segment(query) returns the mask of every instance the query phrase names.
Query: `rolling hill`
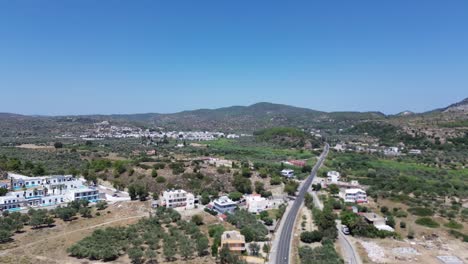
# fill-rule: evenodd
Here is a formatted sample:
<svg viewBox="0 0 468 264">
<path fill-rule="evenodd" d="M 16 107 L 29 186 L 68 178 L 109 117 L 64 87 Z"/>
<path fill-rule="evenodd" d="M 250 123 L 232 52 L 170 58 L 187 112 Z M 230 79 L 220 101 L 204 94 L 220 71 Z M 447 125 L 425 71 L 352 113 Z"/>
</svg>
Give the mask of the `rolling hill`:
<svg viewBox="0 0 468 264">
<path fill-rule="evenodd" d="M 325 128 L 333 128 L 347 126 L 364 121 L 370 121 L 397 120 L 404 123 L 414 120 L 421 120 L 467 119 L 468 111 L 468 98 L 462 101 L 443 108 L 424 113 L 401 114 L 388 116 L 379 112 L 326 112 L 286 105 L 263 102 L 247 106 L 234 106 L 215 109 L 201 109 L 168 114 L 149 113 L 141 114 L 106 115 L 68 116 L 29 116 L 6 113 L 0 113 L 0 131 L 14 130 L 24 132 L 28 134 L 55 132 L 60 131 L 62 127 L 68 131 L 90 126 L 94 123 L 106 120 L 111 121 L 115 124 L 130 124 L 148 128 L 161 128 L 169 130 L 203 130 L 231 132 L 244 132 L 249 133 L 259 130 L 272 127 Z"/>
</svg>

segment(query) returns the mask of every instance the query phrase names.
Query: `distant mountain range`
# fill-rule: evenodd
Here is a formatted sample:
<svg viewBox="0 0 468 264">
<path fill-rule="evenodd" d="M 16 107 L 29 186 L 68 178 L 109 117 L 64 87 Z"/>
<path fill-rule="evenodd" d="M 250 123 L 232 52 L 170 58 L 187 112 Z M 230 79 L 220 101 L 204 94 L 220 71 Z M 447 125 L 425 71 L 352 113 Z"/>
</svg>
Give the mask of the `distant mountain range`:
<svg viewBox="0 0 468 264">
<path fill-rule="evenodd" d="M 171 114 L 146 114 L 124 115 L 115 115 L 107 116 L 113 119 L 119 119 L 135 121 L 147 123 L 166 128 L 173 129 L 212 130 L 216 128 L 223 131 L 242 131 L 249 132 L 268 127 L 285 126 L 306 127 L 313 123 L 327 121 L 331 119 L 339 121 L 362 120 L 383 118 L 386 116 L 379 112 L 335 112 L 329 113 L 310 109 L 278 104 L 262 102 L 247 106 L 236 106 L 214 109 L 202 109 Z"/>
<path fill-rule="evenodd" d="M 301 127 L 305 128 L 319 125 L 323 128 L 328 123 L 341 124 L 358 122 L 368 120 L 381 120 L 397 118 L 430 117 L 436 115 L 441 116 L 460 116 L 465 119 L 468 114 L 468 98 L 447 107 L 419 114 L 408 111 L 395 115 L 386 115 L 380 112 L 326 112 L 292 106 L 262 102 L 247 106 L 234 106 L 215 109 L 202 109 L 169 114 L 148 113 L 144 114 L 104 115 L 71 116 L 49 117 L 42 117 L 27 116 L 5 113 L 0 113 L 0 120 L 14 120 L 18 122 L 30 120 L 34 120 L 35 126 L 39 125 L 38 120 L 50 126 L 53 121 L 69 125 L 70 123 L 91 124 L 97 121 L 107 120 L 117 122 L 128 122 L 148 127 L 160 127 L 165 129 L 184 130 L 204 130 L 239 131 L 250 132 L 269 127 L 288 126 Z"/>
</svg>

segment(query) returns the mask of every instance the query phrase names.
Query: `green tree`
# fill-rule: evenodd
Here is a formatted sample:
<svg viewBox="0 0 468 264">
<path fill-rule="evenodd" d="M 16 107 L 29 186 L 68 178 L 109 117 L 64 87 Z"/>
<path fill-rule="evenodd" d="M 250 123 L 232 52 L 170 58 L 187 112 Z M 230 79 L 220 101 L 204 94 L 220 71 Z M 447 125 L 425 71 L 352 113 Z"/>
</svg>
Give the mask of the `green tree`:
<svg viewBox="0 0 468 264">
<path fill-rule="evenodd" d="M 148 261 L 149 264 L 154 264 L 156 263 L 157 255 L 157 251 L 153 249 L 149 248 L 148 247 L 145 251 L 145 257 Z"/>
<path fill-rule="evenodd" d="M 91 218 L 92 217 L 91 210 L 89 207 L 83 207 L 79 209 L 79 213 L 80 213 L 82 217 L 89 218 Z"/>
<path fill-rule="evenodd" d="M 285 192 L 289 195 L 295 195 L 296 192 L 298 187 L 298 183 L 294 181 L 288 181 L 284 188 L 284 192 Z"/>
<path fill-rule="evenodd" d="M 69 221 L 75 216 L 77 212 L 75 208 L 71 207 L 58 207 L 55 209 L 55 213 L 57 217 L 65 221 Z"/>
<path fill-rule="evenodd" d="M 179 241 L 179 251 L 182 257 L 186 260 L 193 255 L 194 251 L 194 246 L 193 248 L 192 242 L 189 238 L 185 238 L 181 240 L 183 241 Z"/>
<path fill-rule="evenodd" d="M 10 241 L 12 236 L 13 236 L 12 232 L 8 231 L 9 230 L 0 229 L 0 243 L 4 243 Z"/>
<path fill-rule="evenodd" d="M 339 187 L 335 184 L 330 184 L 328 188 L 330 193 L 333 195 L 337 195 L 339 192 Z"/>
<path fill-rule="evenodd" d="M 103 201 L 98 201 L 96 205 L 97 210 L 104 210 L 106 209 L 108 205 L 106 201 L 102 200 Z"/>
<path fill-rule="evenodd" d="M 197 225 L 203 225 L 203 217 L 201 215 L 195 214 L 197 215 L 193 215 L 191 219 L 192 222 Z"/>
<path fill-rule="evenodd" d="M 202 205 L 206 205 L 210 203 L 210 198 L 208 193 L 204 192 L 203 192 L 201 197 L 201 201 Z"/>
<path fill-rule="evenodd" d="M 216 244 L 212 244 L 211 249 L 211 253 L 213 257 L 218 257 L 218 245 Z"/>
<path fill-rule="evenodd" d="M 138 196 L 137 189 L 135 185 L 133 184 L 132 184 L 128 186 L 128 192 L 131 199 L 132 200 L 136 200 Z"/>
<path fill-rule="evenodd" d="M 163 253 L 167 260 L 170 261 L 173 259 L 176 253 L 176 244 L 174 238 L 170 237 L 166 237 L 163 241 Z"/>
<path fill-rule="evenodd" d="M 302 232 L 300 236 L 300 240 L 305 243 L 310 243 L 319 242 L 322 240 L 323 236 L 323 234 L 319 231 L 315 230 L 311 232 L 308 231 L 304 232 Z"/>
<path fill-rule="evenodd" d="M 143 263 L 143 259 L 142 261 L 143 255 L 143 251 L 138 247 L 133 247 L 128 250 L 128 255 L 131 260 L 133 264 L 139 264 Z"/>
<path fill-rule="evenodd" d="M 206 252 L 209 246 L 209 241 L 207 237 L 205 236 L 199 236 L 196 240 L 196 246 L 198 255 L 201 256 L 205 255 Z"/>
<path fill-rule="evenodd" d="M 228 193 L 230 194 L 228 195 L 230 199 L 234 201 L 238 201 L 242 198 L 243 194 L 239 192 L 230 192 L 232 193 Z"/>
<path fill-rule="evenodd" d="M 137 185 L 137 193 L 140 200 L 141 201 L 146 201 L 146 200 L 149 195 L 149 193 L 147 187 L 142 185 Z"/>
<path fill-rule="evenodd" d="M 270 246 L 269 245 L 265 243 L 266 244 L 264 244 L 262 249 L 265 254 L 268 254 L 270 251 Z"/>
</svg>

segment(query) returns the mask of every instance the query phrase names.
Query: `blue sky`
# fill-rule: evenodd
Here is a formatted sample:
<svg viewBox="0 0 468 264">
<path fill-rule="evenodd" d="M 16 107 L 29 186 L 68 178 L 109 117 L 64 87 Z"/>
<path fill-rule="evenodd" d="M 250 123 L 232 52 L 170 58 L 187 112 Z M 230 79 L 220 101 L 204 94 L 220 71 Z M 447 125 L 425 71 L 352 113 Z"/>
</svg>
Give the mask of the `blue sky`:
<svg viewBox="0 0 468 264">
<path fill-rule="evenodd" d="M 8 0 L 0 2 L 0 112 L 55 115 L 67 114 L 169 112 L 202 108 L 213 108 L 234 105 L 245 105 L 264 101 L 288 104 L 326 111 L 350 110 L 359 111 L 376 110 L 391 114 L 404 110 L 423 111 L 445 106 L 468 96 L 468 0 L 436 1 L 411 1 L 405 0 L 383 1 L 246 1 L 178 1 L 97 1 L 93 0 L 65 1 Z"/>
</svg>

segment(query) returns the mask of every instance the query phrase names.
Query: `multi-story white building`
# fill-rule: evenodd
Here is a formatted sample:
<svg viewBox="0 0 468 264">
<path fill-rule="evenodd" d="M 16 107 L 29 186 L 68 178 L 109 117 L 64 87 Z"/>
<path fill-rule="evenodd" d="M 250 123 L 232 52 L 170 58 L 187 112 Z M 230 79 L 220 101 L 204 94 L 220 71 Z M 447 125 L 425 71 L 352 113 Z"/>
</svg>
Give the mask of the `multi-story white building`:
<svg viewBox="0 0 468 264">
<path fill-rule="evenodd" d="M 353 188 L 349 189 L 346 189 L 344 195 L 344 200 L 345 202 L 356 203 L 366 203 L 367 201 L 367 195 L 365 191 L 361 189 L 357 188 Z"/>
<path fill-rule="evenodd" d="M 338 183 L 338 182 L 340 179 L 340 173 L 336 171 L 329 171 L 327 174 L 327 181 L 330 183 L 334 183 L 334 184 Z"/>
<path fill-rule="evenodd" d="M 8 177 L 10 181 L 10 191 L 4 196 L 0 198 L 0 210 L 17 210 L 29 207 L 35 207 L 55 205 L 73 201 L 76 200 L 87 200 L 91 202 L 95 202 L 99 200 L 99 192 L 96 188 L 85 185 L 83 181 L 77 179 L 70 175 L 66 175 L 33 177 L 10 173 Z"/>
<path fill-rule="evenodd" d="M 246 196 L 245 195 L 246 203 L 246 207 L 249 213 L 259 213 L 269 208 L 269 201 L 265 198 L 258 194 L 254 194 Z"/>
<path fill-rule="evenodd" d="M 6 194 L 8 195 L 2 196 L 0 198 L 0 210 L 12 210 L 19 209 L 24 202 L 25 199 L 22 197 L 16 197 L 16 196 L 11 194 L 11 193 Z"/>
<path fill-rule="evenodd" d="M 161 206 L 164 206 L 169 208 L 184 207 L 187 209 L 193 209 L 195 206 L 195 198 L 193 194 L 180 189 L 178 190 L 170 190 L 164 191 L 160 199 L 161 201 Z"/>
</svg>

